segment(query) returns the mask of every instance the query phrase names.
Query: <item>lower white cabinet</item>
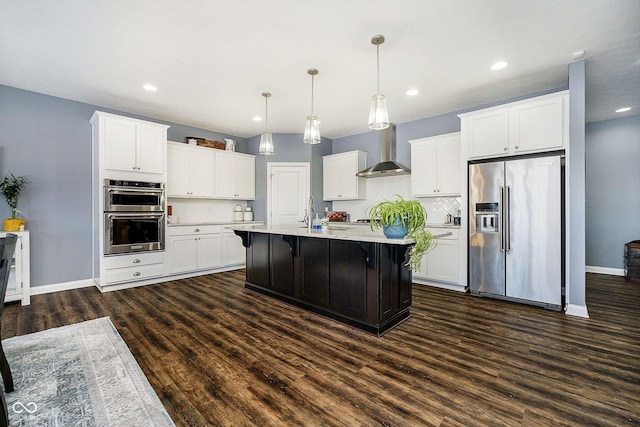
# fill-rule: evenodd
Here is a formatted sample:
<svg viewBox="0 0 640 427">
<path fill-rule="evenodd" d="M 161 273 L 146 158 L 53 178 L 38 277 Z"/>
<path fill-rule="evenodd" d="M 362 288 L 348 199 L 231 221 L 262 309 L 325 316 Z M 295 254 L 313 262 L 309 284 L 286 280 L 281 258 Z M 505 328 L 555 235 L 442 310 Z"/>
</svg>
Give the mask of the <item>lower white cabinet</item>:
<svg viewBox="0 0 640 427">
<path fill-rule="evenodd" d="M 116 255 L 104 257 L 104 275 L 101 279 L 103 286 L 117 283 L 134 281 L 157 277 L 164 275 L 165 269 L 164 270 L 165 251 L 154 251 L 152 252 L 144 252 L 127 255 Z"/>
<path fill-rule="evenodd" d="M 454 229 L 438 228 L 430 229 L 426 229 L 433 234 L 440 234 L 444 232 L 451 232 L 452 235 L 437 239 L 437 246 L 429 252 L 423 257 L 420 271 L 412 273 L 414 277 L 419 279 L 432 280 L 451 283 L 458 283 L 459 277 L 459 229 Z"/>
<path fill-rule="evenodd" d="M 194 271 L 204 269 L 216 268 L 222 266 L 222 239 L 221 226 L 215 225 L 202 225 L 198 226 L 174 226 L 169 229 L 170 273 L 181 273 Z"/>
<path fill-rule="evenodd" d="M 223 265 L 228 266 L 232 265 L 245 264 L 246 260 L 246 248 L 242 244 L 242 239 L 231 230 L 225 230 L 223 234 Z"/>
<path fill-rule="evenodd" d="M 30 305 L 30 252 L 29 231 L 23 231 L 21 232 L 9 232 L 12 234 L 16 234 L 18 237 L 11 266 L 10 267 L 10 273 L 5 296 L 5 302 L 16 301 L 21 301 L 21 305 Z M 0 231 L 0 237 L 3 238 L 9 233 Z"/>
<path fill-rule="evenodd" d="M 169 238 L 169 269 L 168 274 L 178 274 L 241 265 L 245 264 L 246 251 L 240 238 L 232 230 L 224 229 L 225 225 L 174 225 L 169 228 L 168 234 Z"/>
</svg>

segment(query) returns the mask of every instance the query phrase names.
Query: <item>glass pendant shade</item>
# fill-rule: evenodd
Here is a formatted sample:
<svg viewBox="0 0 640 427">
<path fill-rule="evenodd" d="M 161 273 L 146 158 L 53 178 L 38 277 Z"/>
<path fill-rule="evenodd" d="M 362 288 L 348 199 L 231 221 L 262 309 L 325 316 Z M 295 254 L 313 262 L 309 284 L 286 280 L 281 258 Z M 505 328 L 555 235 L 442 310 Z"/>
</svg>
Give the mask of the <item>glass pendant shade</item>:
<svg viewBox="0 0 640 427">
<path fill-rule="evenodd" d="M 274 155 L 274 147 L 272 133 L 268 129 L 268 98 L 271 97 L 271 93 L 267 92 L 263 92 L 262 95 L 265 99 L 265 131 L 261 135 L 258 154 L 263 155 Z"/>
<path fill-rule="evenodd" d="M 261 136 L 259 147 L 259 154 L 264 155 L 274 155 L 274 147 L 273 140 L 271 132 L 264 132 Z"/>
<path fill-rule="evenodd" d="M 318 70 L 314 68 L 311 68 L 306 71 L 311 77 L 311 114 L 307 117 L 303 139 L 303 142 L 307 144 L 317 144 L 321 143 L 321 138 L 319 126 L 319 122 L 318 118 L 314 114 L 313 110 L 314 100 L 314 76 L 318 74 Z"/>
<path fill-rule="evenodd" d="M 388 128 L 390 124 L 389 121 L 388 112 L 386 104 L 386 99 L 384 95 L 380 94 L 375 94 L 377 95 L 372 96 L 371 101 L 368 124 L 368 128 L 375 130 L 380 130 Z"/>
<path fill-rule="evenodd" d="M 319 144 L 321 141 L 321 137 L 319 127 L 319 121 L 317 117 L 313 115 L 307 116 L 305 128 L 303 142 L 309 144 Z"/>
</svg>

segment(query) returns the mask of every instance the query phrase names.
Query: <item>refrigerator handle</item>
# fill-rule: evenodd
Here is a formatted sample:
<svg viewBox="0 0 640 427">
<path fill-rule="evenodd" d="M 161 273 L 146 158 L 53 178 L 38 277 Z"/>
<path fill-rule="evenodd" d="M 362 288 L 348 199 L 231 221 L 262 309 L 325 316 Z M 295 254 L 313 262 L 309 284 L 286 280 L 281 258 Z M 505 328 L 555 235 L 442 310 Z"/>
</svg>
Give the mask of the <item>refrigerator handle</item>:
<svg viewBox="0 0 640 427">
<path fill-rule="evenodd" d="M 501 223 L 499 224 L 500 236 L 500 250 L 501 252 L 505 251 L 504 227 L 505 225 L 504 221 L 505 215 L 505 190 L 504 186 L 500 186 L 500 210 L 499 215 L 500 213 Z"/>
<path fill-rule="evenodd" d="M 504 240 L 504 246 L 505 252 L 510 252 L 510 186 L 506 186 L 506 191 L 504 199 L 505 203 L 504 227 L 504 234 L 503 232 Z"/>
</svg>

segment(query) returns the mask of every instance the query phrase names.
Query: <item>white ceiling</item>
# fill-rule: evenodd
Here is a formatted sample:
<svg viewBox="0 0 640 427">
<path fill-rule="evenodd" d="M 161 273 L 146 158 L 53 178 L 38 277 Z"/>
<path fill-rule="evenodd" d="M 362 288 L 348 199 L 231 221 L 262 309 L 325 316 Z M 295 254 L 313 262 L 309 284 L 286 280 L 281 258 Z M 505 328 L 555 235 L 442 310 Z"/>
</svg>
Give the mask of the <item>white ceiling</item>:
<svg viewBox="0 0 640 427">
<path fill-rule="evenodd" d="M 400 123 L 568 85 L 568 66 L 575 51 L 585 50 L 587 122 L 620 117 L 612 111 L 621 106 L 633 106 L 632 114 L 640 114 L 640 1 L 636 0 L 355 0 L 99 0 L 0 0 L 0 84 L 244 137 L 254 136 L 264 131 L 264 122 L 252 122 L 252 116 L 264 116 L 263 91 L 269 91 L 269 129 L 279 133 L 303 133 L 305 117 L 310 113 L 311 81 L 306 69 L 314 67 L 320 71 L 315 80 L 315 113 L 320 117 L 322 135 L 331 138 L 365 132 L 370 98 L 376 91 L 376 47 L 370 43 L 371 36 L 382 33 L 387 41 L 380 47 L 381 91 L 387 96 L 391 121 Z M 489 71 L 490 64 L 503 59 L 511 64 L 499 72 Z M 154 94 L 141 89 L 144 83 L 153 83 L 159 89 Z M 409 97 L 404 94 L 410 87 L 421 90 L 419 96 Z"/>
</svg>

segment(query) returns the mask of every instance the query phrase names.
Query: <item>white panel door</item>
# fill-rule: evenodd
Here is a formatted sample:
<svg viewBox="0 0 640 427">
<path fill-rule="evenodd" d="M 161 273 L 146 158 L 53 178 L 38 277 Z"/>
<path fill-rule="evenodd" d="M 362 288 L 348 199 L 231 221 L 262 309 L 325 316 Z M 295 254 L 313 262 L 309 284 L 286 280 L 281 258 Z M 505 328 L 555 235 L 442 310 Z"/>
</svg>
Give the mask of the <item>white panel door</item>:
<svg viewBox="0 0 640 427">
<path fill-rule="evenodd" d="M 273 164 L 268 166 L 270 177 L 270 182 L 268 198 L 268 202 L 270 209 L 270 213 L 268 221 L 269 225 L 297 225 L 304 217 L 308 202 L 310 193 L 309 164 L 303 164 L 290 165 L 282 164 Z"/>
</svg>

